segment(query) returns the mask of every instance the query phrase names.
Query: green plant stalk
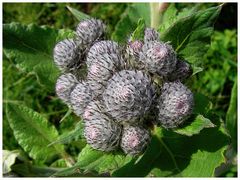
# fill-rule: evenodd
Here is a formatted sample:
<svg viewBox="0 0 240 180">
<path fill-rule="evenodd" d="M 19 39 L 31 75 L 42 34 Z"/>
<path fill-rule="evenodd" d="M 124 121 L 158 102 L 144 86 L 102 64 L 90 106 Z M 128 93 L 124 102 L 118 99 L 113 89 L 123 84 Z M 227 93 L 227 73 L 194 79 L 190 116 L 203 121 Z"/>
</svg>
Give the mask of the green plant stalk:
<svg viewBox="0 0 240 180">
<path fill-rule="evenodd" d="M 72 112 L 71 108 L 70 110 L 69 108 L 67 112 L 62 119 L 61 118 L 60 123 L 62 123 Z"/>
<path fill-rule="evenodd" d="M 150 7 L 151 27 L 157 29 L 158 29 L 160 24 L 161 24 L 162 18 L 162 14 L 164 10 L 165 10 L 168 5 L 167 3 L 160 3 L 152 2 L 154 3 L 150 3 Z"/>
</svg>

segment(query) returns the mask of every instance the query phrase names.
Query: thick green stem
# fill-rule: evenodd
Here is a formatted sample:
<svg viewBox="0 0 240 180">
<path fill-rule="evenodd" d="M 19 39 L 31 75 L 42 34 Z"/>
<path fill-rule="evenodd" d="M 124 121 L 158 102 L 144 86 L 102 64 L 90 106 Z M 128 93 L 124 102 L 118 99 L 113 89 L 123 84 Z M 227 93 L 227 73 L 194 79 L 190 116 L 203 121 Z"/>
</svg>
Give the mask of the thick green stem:
<svg viewBox="0 0 240 180">
<path fill-rule="evenodd" d="M 161 24 L 162 16 L 162 12 L 167 8 L 168 4 L 166 3 L 160 3 L 152 2 L 154 3 L 150 3 L 151 20 L 151 27 L 157 29 L 158 29 L 160 24 Z"/>
</svg>

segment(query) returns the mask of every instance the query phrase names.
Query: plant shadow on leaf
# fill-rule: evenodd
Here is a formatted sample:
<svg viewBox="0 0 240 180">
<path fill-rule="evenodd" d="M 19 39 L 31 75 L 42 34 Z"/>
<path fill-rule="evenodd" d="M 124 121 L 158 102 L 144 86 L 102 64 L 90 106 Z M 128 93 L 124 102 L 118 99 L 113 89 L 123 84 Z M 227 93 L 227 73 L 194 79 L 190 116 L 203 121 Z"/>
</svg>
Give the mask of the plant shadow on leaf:
<svg viewBox="0 0 240 180">
<path fill-rule="evenodd" d="M 164 130 L 162 135 L 164 135 L 162 139 L 167 145 L 174 155 L 174 157 L 178 166 L 179 172 L 174 171 L 173 174 L 177 173 L 175 174 L 178 176 L 188 176 L 184 171 L 186 167 L 186 171 L 190 166 L 191 169 L 191 164 L 194 159 L 193 160 L 193 155 L 197 153 L 203 153 L 205 152 L 209 154 L 217 152 L 220 149 L 228 144 L 227 137 L 225 134 L 218 130 L 217 126 L 216 128 L 206 129 L 205 129 L 198 135 L 189 138 L 189 137 L 179 135 L 173 132 L 168 131 Z M 193 174 L 193 176 L 212 176 L 215 168 L 211 168 L 209 167 L 212 173 L 207 170 L 205 171 L 203 167 L 208 168 L 206 155 L 202 157 L 200 156 L 196 158 L 200 158 L 199 159 L 197 163 L 199 163 L 198 167 L 192 167 L 193 168 L 195 168 L 193 172 L 199 172 L 198 174 Z M 168 167 L 165 163 L 157 163 L 157 167 L 160 169 L 164 170 L 164 168 L 167 170 L 171 170 L 165 168 Z M 164 153 L 160 157 L 160 159 L 166 157 Z M 174 167 L 172 162 L 172 164 L 172 170 Z M 204 173 L 200 172 L 198 171 L 202 171 L 206 173 Z M 178 140 L 181 138 L 181 141 Z M 183 174 L 180 173 L 183 171 Z"/>
<path fill-rule="evenodd" d="M 223 153 L 228 142 L 228 137 L 223 132 L 219 130 L 221 124 L 215 122 L 216 126 L 215 128 L 205 129 L 199 134 L 191 137 L 180 135 L 174 132 L 163 129 L 157 128 L 156 132 L 152 139 L 150 146 L 142 157 L 136 164 L 134 159 L 123 167 L 113 173 L 113 176 L 122 177 L 130 177 L 161 176 L 196 177 L 206 177 L 213 176 L 214 171 L 216 166 L 220 165 L 224 158 Z M 213 160 L 209 165 L 208 160 Z"/>
<path fill-rule="evenodd" d="M 205 115 L 206 114 L 206 110 L 209 109 L 210 103 L 209 99 L 205 96 L 204 95 L 199 93 L 195 93 L 194 96 L 194 103 L 195 101 L 193 113 L 196 114 L 201 114 Z"/>
</svg>

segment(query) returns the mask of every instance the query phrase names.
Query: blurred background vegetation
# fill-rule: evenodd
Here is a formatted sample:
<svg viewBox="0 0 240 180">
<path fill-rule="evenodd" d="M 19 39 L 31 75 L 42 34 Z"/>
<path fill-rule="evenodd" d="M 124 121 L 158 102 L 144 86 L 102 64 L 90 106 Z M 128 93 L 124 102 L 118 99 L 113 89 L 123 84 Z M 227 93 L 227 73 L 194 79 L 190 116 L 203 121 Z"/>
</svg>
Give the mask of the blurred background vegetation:
<svg viewBox="0 0 240 180">
<path fill-rule="evenodd" d="M 215 25 L 215 31 L 212 37 L 211 45 L 202 60 L 204 65 L 204 70 L 196 75 L 189 84 L 194 92 L 199 92 L 210 98 L 212 102 L 212 108 L 221 118 L 225 122 L 231 98 L 232 89 L 237 80 L 237 4 L 230 3 L 225 5 Z M 3 23 L 18 22 L 25 24 L 34 23 L 40 25 L 45 25 L 59 29 L 64 28 L 75 29 L 78 22 L 65 6 L 70 6 L 94 17 L 104 20 L 110 27 L 110 31 L 113 32 L 115 27 L 128 5 L 127 3 L 103 3 L 105 4 L 97 3 L 33 3 L 3 3 Z M 72 124 L 77 121 L 73 119 L 69 119 L 60 124 L 59 120 L 64 116 L 67 111 L 67 107 L 57 98 L 54 93 L 50 93 L 41 87 L 34 74 L 22 72 L 11 60 L 6 58 L 3 53 L 3 103 L 11 102 L 16 103 L 22 103 L 41 113 L 55 125 L 61 134 L 72 128 Z M 8 124 L 4 110 L 3 113 L 3 149 L 12 150 L 21 148 L 17 143 Z M 237 163 L 235 158 L 231 163 L 226 172 L 222 172 L 216 176 L 237 176 Z M 179 11 L 196 5 L 191 3 L 176 3 L 175 6 Z M 76 143 L 69 146 L 69 150 L 73 155 L 78 152 L 77 150 L 81 145 Z M 200 5 L 200 9 L 205 9 L 219 4 L 205 3 Z M 236 156 L 231 154 L 229 159 Z"/>
</svg>

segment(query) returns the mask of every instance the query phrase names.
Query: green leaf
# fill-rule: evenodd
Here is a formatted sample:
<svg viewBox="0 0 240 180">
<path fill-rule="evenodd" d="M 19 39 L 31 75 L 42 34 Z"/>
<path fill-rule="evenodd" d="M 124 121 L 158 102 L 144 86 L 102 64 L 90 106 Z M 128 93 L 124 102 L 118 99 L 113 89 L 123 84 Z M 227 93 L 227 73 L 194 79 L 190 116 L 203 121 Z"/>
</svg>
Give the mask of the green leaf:
<svg viewBox="0 0 240 180">
<path fill-rule="evenodd" d="M 78 161 L 73 167 L 67 168 L 53 175 L 56 176 L 90 176 L 88 175 L 95 176 L 108 176 L 115 170 L 120 168 L 132 160 L 132 156 L 127 156 L 122 153 L 118 152 L 113 152 L 109 153 L 92 149 L 89 145 L 86 145 L 82 150 L 79 155 L 78 157 Z"/>
<path fill-rule="evenodd" d="M 108 153 L 105 152 L 92 149 L 89 145 L 86 145 L 86 146 L 81 152 L 78 157 L 78 162 L 76 163 L 76 167 L 77 166 L 88 171 L 95 171 L 101 174 L 101 173 L 105 173 L 107 172 L 111 173 L 112 171 L 121 167 L 130 161 L 132 158 L 131 156 L 127 156 L 122 153 L 118 152 L 114 152 Z"/>
<path fill-rule="evenodd" d="M 186 17 L 196 12 L 198 9 L 200 5 L 200 4 L 193 5 L 193 7 L 189 8 L 185 8 L 180 12 L 179 13 L 176 7 L 175 8 L 175 3 L 171 3 L 167 9 L 164 13 L 162 18 L 162 22 L 159 27 L 158 31 L 161 33 L 162 33 L 166 30 L 173 24 L 178 20 L 182 18 Z"/>
<path fill-rule="evenodd" d="M 206 118 L 201 115 L 197 115 L 199 116 L 196 116 L 194 120 L 188 125 L 184 127 L 176 129 L 176 130 L 173 131 L 176 132 L 176 133 L 188 136 L 192 136 L 196 134 L 200 133 L 201 130 L 205 128 L 211 128 L 216 126 L 210 121 L 210 120 Z"/>
<path fill-rule="evenodd" d="M 236 152 L 237 150 L 237 78 L 236 78 L 232 89 L 230 102 L 228 110 L 226 116 L 226 126 L 231 136 L 231 138 Z"/>
<path fill-rule="evenodd" d="M 73 8 L 69 6 L 67 6 L 68 10 L 77 18 L 77 20 L 81 21 L 85 19 L 89 19 L 91 17 L 86 14 L 77 10 L 78 9 Z"/>
<path fill-rule="evenodd" d="M 182 177 L 210 177 L 214 176 L 214 172 L 216 167 L 218 167 L 221 163 L 225 162 L 224 153 L 227 147 L 228 142 L 228 138 L 224 131 L 223 126 L 218 123 L 215 128 L 203 129 L 200 134 L 195 135 L 190 137 L 181 135 L 176 133 L 172 131 L 168 131 L 160 128 L 155 128 L 151 144 L 140 160 L 136 161 L 134 160 L 114 172 L 112 176 L 123 177 L 143 177 L 147 176 L 154 177 L 167 177 L 171 176 Z"/>
<path fill-rule="evenodd" d="M 29 163 L 19 163 L 21 164 L 16 164 L 12 166 L 13 171 L 17 173 L 19 175 L 23 177 L 49 177 L 53 175 L 55 173 L 61 170 L 61 169 L 54 168 L 50 167 L 43 167 L 35 166 Z"/>
<path fill-rule="evenodd" d="M 57 41 L 61 40 L 68 37 L 68 38 L 73 36 L 73 32 L 69 30 L 57 30 L 49 28 L 45 26 L 40 27 L 36 25 L 32 24 L 27 26 L 19 23 L 13 23 L 9 24 L 3 24 L 3 38 L 4 36 L 3 47 L 4 53 L 8 58 L 12 60 L 18 65 L 21 70 L 28 72 L 35 72 L 40 84 L 44 85 L 47 89 L 53 91 L 55 86 L 56 79 L 60 73 L 54 64 L 53 57 L 53 49 Z"/>
<path fill-rule="evenodd" d="M 174 3 L 170 4 L 166 11 L 164 13 L 162 17 L 162 22 L 159 27 L 158 31 L 161 32 L 163 32 L 175 22 L 177 18 L 177 10 Z"/>
<path fill-rule="evenodd" d="M 177 52 L 179 56 L 183 57 L 185 59 L 196 66 L 198 66 L 202 63 L 202 59 L 204 55 L 207 51 L 209 46 L 211 36 L 213 32 L 213 26 L 221 10 L 222 6 L 215 7 L 193 13 L 186 17 L 178 19 L 175 23 L 170 26 L 161 36 L 161 40 L 166 41 L 164 42 L 170 41 L 171 44 Z"/>
<path fill-rule="evenodd" d="M 131 41 L 138 40 L 142 40 L 144 39 L 144 35 L 145 27 L 146 27 L 145 25 L 145 21 L 143 19 L 139 19 L 137 26 L 137 27 L 133 32 L 131 36 Z"/>
<path fill-rule="evenodd" d="M 22 105 L 7 104 L 7 117 L 11 128 L 12 128 L 14 135 L 16 139 L 20 145 L 29 155 L 33 159 L 45 162 L 47 160 L 49 160 L 55 156 L 64 153 L 64 147 L 61 145 L 54 145 L 48 148 L 47 145 L 54 141 L 58 137 L 58 133 L 54 126 L 50 124 L 47 120 L 38 113 L 27 107 Z"/>
<path fill-rule="evenodd" d="M 196 75 L 198 73 L 203 71 L 203 68 L 202 67 L 198 67 L 193 65 L 192 66 L 193 71 L 192 76 Z"/>
<path fill-rule="evenodd" d="M 185 8 L 180 12 L 178 12 L 177 8 L 176 8 L 174 3 L 172 3 L 167 9 L 164 13 L 163 16 L 161 25 L 160 25 L 158 30 L 160 33 L 160 35 L 164 34 L 164 32 L 180 19 L 181 19 L 194 14 L 195 13 L 196 13 L 199 8 L 200 4 L 197 4 L 190 8 Z M 204 70 L 203 69 L 203 68 L 196 66 L 193 63 L 192 66 L 193 71 L 192 76 Z"/>
<path fill-rule="evenodd" d="M 149 3 L 133 3 L 127 7 L 121 18 L 117 24 L 113 33 L 112 34 L 112 39 L 119 42 L 123 42 L 127 40 L 128 37 L 130 37 L 130 34 L 135 30 L 137 26 L 138 20 L 142 18 L 145 21 L 146 25 L 146 26 L 150 26 L 150 21 L 151 23 L 150 16 L 150 8 Z"/>
<path fill-rule="evenodd" d="M 200 114 L 205 115 L 210 108 L 211 103 L 207 97 L 202 94 L 198 93 L 195 93 L 194 96 L 194 108 L 193 113 L 196 114 Z"/>
</svg>

